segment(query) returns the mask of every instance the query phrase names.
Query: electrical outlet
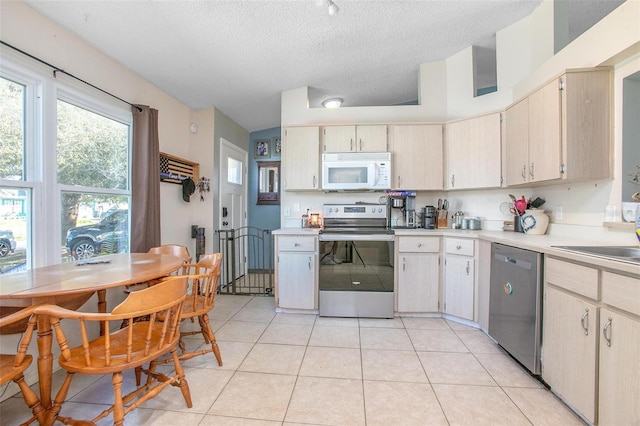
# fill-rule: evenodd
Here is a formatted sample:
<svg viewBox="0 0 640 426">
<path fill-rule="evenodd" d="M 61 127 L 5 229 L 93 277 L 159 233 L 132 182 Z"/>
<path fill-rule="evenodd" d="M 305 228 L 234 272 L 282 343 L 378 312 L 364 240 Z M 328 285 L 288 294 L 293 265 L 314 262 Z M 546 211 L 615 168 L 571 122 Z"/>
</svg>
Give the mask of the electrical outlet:
<svg viewBox="0 0 640 426">
<path fill-rule="evenodd" d="M 285 217 L 290 217 L 291 215 L 291 208 L 289 207 L 284 207 L 284 213 L 283 213 Z"/>
<path fill-rule="evenodd" d="M 294 203 L 293 209 L 295 213 L 301 212 L 300 211 L 300 204 L 298 203 Z"/>
<path fill-rule="evenodd" d="M 563 219 L 563 207 L 561 206 L 557 206 L 555 210 L 555 221 L 557 222 L 561 222 Z"/>
</svg>

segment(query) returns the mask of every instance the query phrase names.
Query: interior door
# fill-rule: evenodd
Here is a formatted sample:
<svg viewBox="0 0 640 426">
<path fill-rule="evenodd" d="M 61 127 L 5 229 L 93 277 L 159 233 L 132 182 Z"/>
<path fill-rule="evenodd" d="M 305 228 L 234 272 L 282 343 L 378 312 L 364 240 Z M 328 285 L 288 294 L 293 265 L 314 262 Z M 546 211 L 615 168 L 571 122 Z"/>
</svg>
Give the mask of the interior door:
<svg viewBox="0 0 640 426">
<path fill-rule="evenodd" d="M 247 220 L 246 208 L 247 190 L 247 152 L 226 140 L 221 138 L 220 173 L 220 193 L 219 230 L 234 230 L 246 226 Z M 235 255 L 233 263 L 235 267 L 235 278 L 244 275 L 247 267 L 246 262 L 247 257 L 245 252 L 247 248 L 239 239 L 235 239 L 232 247 L 226 247 L 230 251 L 233 247 Z M 223 278 L 223 282 L 231 283 L 232 276 Z"/>
</svg>

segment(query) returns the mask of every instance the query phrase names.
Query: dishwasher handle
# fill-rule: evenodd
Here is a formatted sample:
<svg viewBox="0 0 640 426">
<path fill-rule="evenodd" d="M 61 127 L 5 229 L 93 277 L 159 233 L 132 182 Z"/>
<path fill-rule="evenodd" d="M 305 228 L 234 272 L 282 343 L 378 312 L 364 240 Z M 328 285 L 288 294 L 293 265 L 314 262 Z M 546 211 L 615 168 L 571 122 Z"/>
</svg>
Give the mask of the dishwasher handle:
<svg viewBox="0 0 640 426">
<path fill-rule="evenodd" d="M 532 263 L 519 259 L 509 256 L 497 253 L 494 253 L 494 262 L 496 261 L 500 263 L 506 263 L 518 267 L 528 270 L 531 270 L 533 266 Z"/>
</svg>

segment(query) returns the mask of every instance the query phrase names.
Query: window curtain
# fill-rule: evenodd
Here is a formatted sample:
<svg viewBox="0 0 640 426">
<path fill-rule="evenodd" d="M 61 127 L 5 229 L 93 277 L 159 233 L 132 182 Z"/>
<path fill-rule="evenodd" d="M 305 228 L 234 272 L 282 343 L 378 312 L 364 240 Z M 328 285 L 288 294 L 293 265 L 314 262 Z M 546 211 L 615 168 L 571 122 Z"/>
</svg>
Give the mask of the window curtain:
<svg viewBox="0 0 640 426">
<path fill-rule="evenodd" d="M 131 238 L 130 253 L 145 253 L 152 247 L 159 246 L 161 242 L 160 197 L 158 117 L 158 111 L 148 106 L 140 105 L 132 105 L 133 121 L 132 161 L 131 174 L 132 178 L 131 225 Z"/>
</svg>

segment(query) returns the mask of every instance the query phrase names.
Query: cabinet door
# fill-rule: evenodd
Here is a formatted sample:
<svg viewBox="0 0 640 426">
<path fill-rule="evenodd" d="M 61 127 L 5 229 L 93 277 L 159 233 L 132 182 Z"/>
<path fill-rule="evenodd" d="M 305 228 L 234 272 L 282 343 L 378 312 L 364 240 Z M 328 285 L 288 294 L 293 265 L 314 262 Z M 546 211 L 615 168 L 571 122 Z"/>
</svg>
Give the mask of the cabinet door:
<svg viewBox="0 0 640 426">
<path fill-rule="evenodd" d="M 399 253 L 397 303 L 399 312 L 437 312 L 439 295 L 438 290 L 439 272 L 439 254 L 411 253 Z"/>
<path fill-rule="evenodd" d="M 611 81 L 611 71 L 606 68 L 596 70 L 569 72 L 564 77 L 564 90 L 562 90 L 563 120 L 563 159 L 565 166 L 564 179 L 606 179 L 612 177 L 612 148 L 611 125 L 611 100 L 612 96 Z"/>
<path fill-rule="evenodd" d="M 320 165 L 319 156 L 319 127 L 291 127 L 285 129 L 285 136 L 283 142 L 281 174 L 282 172 L 282 186 L 284 190 L 312 190 L 320 188 L 319 175 L 319 169 Z"/>
<path fill-rule="evenodd" d="M 363 152 L 388 152 L 387 133 L 387 125 L 367 125 L 365 126 L 357 126 L 356 133 L 356 150 Z"/>
<path fill-rule="evenodd" d="M 428 190 L 443 189 L 443 137 L 441 125 L 401 125 L 392 127 L 392 141 L 391 146 L 393 169 L 392 187 L 396 189 L 419 190 Z"/>
<path fill-rule="evenodd" d="M 457 122 L 446 124 L 445 129 L 446 160 L 447 170 L 445 185 L 449 189 L 457 189 L 466 188 L 471 184 L 469 183 L 471 157 L 468 152 L 470 148 L 469 142 L 471 138 L 470 133 L 470 120 L 463 120 Z"/>
<path fill-rule="evenodd" d="M 468 148 L 466 154 L 471 160 L 468 171 L 468 180 L 466 184 L 466 188 L 479 188 L 500 187 L 502 178 L 501 161 L 501 129 L 500 112 L 473 118 L 470 121 Z"/>
<path fill-rule="evenodd" d="M 356 126 L 328 126 L 322 128 L 322 148 L 323 152 L 353 152 L 357 150 L 356 139 Z"/>
<path fill-rule="evenodd" d="M 474 259 L 470 257 L 454 256 L 447 256 L 445 260 L 445 267 L 444 312 L 457 317 L 473 320 L 474 294 Z"/>
<path fill-rule="evenodd" d="M 599 407 L 599 425 L 636 425 L 640 423 L 640 322 L 604 308 L 600 312 L 600 334 Z"/>
<path fill-rule="evenodd" d="M 314 284 L 315 270 L 315 255 L 311 252 L 278 252 L 278 275 L 277 279 L 278 291 L 278 306 L 282 308 L 301 309 L 315 309 L 315 288 Z"/>
<path fill-rule="evenodd" d="M 531 94 L 529 98 L 529 181 L 534 182 L 543 181 L 561 178 L 562 151 L 561 138 L 562 131 L 561 124 L 561 92 L 559 86 L 559 80 L 554 80 Z"/>
<path fill-rule="evenodd" d="M 547 285 L 545 291 L 543 322 L 543 345 L 542 376 L 552 389 L 563 397 L 569 404 L 591 422 L 595 424 L 596 378 L 596 362 L 598 323 L 598 314 L 596 306 Z"/>
<path fill-rule="evenodd" d="M 465 189 L 497 187 L 501 187 L 501 125 L 499 112 L 452 123 L 446 125 L 446 151 L 447 177 L 445 183 L 449 189 Z"/>
<path fill-rule="evenodd" d="M 528 155 L 529 133 L 529 120 L 528 116 L 529 104 L 528 99 L 524 99 L 507 109 L 505 113 L 505 184 L 508 186 L 522 184 L 528 182 Z"/>
</svg>

